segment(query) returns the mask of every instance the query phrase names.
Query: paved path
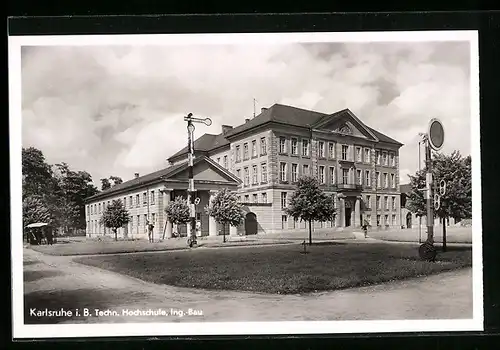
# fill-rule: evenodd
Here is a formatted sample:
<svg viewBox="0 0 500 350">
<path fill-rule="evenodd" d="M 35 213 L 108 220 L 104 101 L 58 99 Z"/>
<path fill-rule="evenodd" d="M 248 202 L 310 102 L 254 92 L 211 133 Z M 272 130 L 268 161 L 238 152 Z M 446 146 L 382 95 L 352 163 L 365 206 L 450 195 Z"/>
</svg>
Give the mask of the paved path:
<svg viewBox="0 0 500 350">
<path fill-rule="evenodd" d="M 302 295 L 273 295 L 227 291 L 209 291 L 152 284 L 113 272 L 75 263 L 71 257 L 51 256 L 24 249 L 24 263 L 25 323 L 32 323 L 154 322 L 217 321 L 286 321 L 315 320 L 368 320 L 472 318 L 472 269 L 465 269 L 423 278 L 367 287 Z M 122 310 L 163 310 L 169 312 L 173 309 L 187 312 L 189 308 L 202 311 L 203 315 L 167 316 L 122 316 Z M 29 316 L 31 308 L 58 310 L 73 310 L 73 317 L 41 317 Z M 116 311 L 120 316 L 95 316 L 95 309 Z M 92 317 L 75 316 L 74 311 L 77 307 L 82 315 L 84 307 L 92 313 Z"/>
</svg>

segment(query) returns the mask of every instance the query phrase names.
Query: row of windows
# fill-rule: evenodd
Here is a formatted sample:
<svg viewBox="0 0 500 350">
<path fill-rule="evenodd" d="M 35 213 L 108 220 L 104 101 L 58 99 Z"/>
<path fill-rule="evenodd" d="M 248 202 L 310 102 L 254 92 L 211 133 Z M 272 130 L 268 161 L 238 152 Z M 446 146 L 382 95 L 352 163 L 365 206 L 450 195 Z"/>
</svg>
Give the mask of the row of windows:
<svg viewBox="0 0 500 350">
<path fill-rule="evenodd" d="M 301 155 L 308 158 L 310 155 L 310 144 L 309 139 L 301 139 L 300 144 L 298 138 L 292 138 L 289 140 L 285 137 L 280 137 L 279 142 L 279 153 L 282 154 L 299 155 L 299 150 Z M 341 160 L 355 161 L 361 163 L 370 163 L 370 155 L 371 149 L 357 146 L 355 148 L 355 155 L 354 160 L 351 154 L 352 145 L 341 145 Z M 336 143 L 334 142 L 318 141 L 318 145 L 317 154 L 318 158 L 336 159 Z M 375 150 L 375 160 L 377 165 L 395 166 L 395 152 Z"/>
<path fill-rule="evenodd" d="M 243 203 L 263 203 L 267 203 L 267 194 L 268 193 L 264 192 L 260 194 L 260 197 L 258 193 L 256 193 L 252 194 L 251 199 L 252 197 L 251 202 L 250 201 L 250 195 L 248 194 L 243 196 L 238 196 L 238 201 L 241 202 L 243 198 Z"/>
<path fill-rule="evenodd" d="M 141 215 L 134 216 L 130 216 L 129 227 L 131 230 L 134 226 L 138 229 L 142 224 L 146 229 L 148 224 L 149 223 L 147 214 L 145 214 L 144 213 L 142 223 L 141 220 Z M 97 229 L 102 229 L 103 227 L 99 220 L 89 220 L 91 221 L 87 221 L 87 224 L 91 230 L 93 227 L 97 232 Z M 151 213 L 151 222 L 154 226 L 156 223 L 156 215 L 155 213 Z"/>
<path fill-rule="evenodd" d="M 396 210 L 396 196 L 393 196 L 389 198 L 389 196 L 384 196 L 384 206 L 385 210 L 389 210 L 389 207 L 390 207 L 392 211 Z M 367 209 L 371 209 L 371 196 L 366 194 L 365 199 L 365 205 Z M 382 197 L 380 196 L 376 196 L 376 209 L 380 211 L 382 202 L 381 204 Z M 389 200 L 390 198 L 391 205 L 389 206 Z"/>
<path fill-rule="evenodd" d="M 396 216 L 395 214 L 394 214 L 390 216 L 387 214 L 383 216 L 384 220 L 384 225 L 397 225 Z M 381 215 L 377 215 L 376 218 L 376 224 L 377 226 L 381 226 Z M 372 218 L 370 214 L 366 215 L 366 219 L 371 225 L 371 222 Z"/>
<path fill-rule="evenodd" d="M 217 157 L 217 162 L 218 164 L 223 166 L 226 169 L 228 169 L 228 157 L 229 156 L 225 155 L 223 157 L 223 162 L 221 165 L 221 157 Z"/>
<path fill-rule="evenodd" d="M 110 200 L 101 203 L 97 203 L 87 206 L 86 211 L 86 215 L 96 214 L 100 214 L 111 204 Z M 143 193 L 143 205 L 145 206 L 149 204 L 151 205 L 155 204 L 155 190 L 150 191 L 149 202 L 148 201 L 147 191 Z M 128 202 L 126 196 L 122 198 L 122 203 L 125 208 L 130 207 L 134 207 L 134 196 L 128 196 Z M 136 207 L 140 206 L 140 195 L 136 193 L 135 198 L 135 205 Z"/>
<path fill-rule="evenodd" d="M 250 144 L 246 141 L 243 145 L 243 159 L 241 152 L 241 145 L 236 145 L 235 150 L 236 148 L 236 162 L 241 162 L 242 160 L 246 160 L 250 159 L 250 152 L 249 147 L 251 147 L 251 157 L 254 158 L 259 156 L 257 155 L 263 156 L 267 155 L 267 137 L 260 137 L 260 152 L 258 152 L 257 145 L 257 140 L 252 140 Z"/>
<path fill-rule="evenodd" d="M 354 178 L 354 168 L 342 168 L 341 171 L 342 175 L 341 180 L 341 184 L 355 184 L 364 185 L 368 187 L 372 186 L 370 170 L 365 170 L 364 180 L 363 178 L 361 169 L 356 169 L 356 177 Z M 333 185 L 337 184 L 336 168 L 332 166 L 328 167 L 328 178 L 327 180 L 326 166 L 320 165 L 318 167 L 318 181 L 322 184 L 328 184 Z M 381 173 L 376 171 L 376 183 L 378 188 L 396 188 L 396 181 L 395 174 L 383 173 L 383 183 L 382 185 Z M 289 181 L 288 176 L 288 163 L 280 162 L 280 181 L 283 182 Z M 290 182 L 297 182 L 299 175 L 299 165 L 295 163 L 291 163 L 291 173 Z M 310 175 L 310 166 L 307 164 L 302 164 L 301 175 Z"/>
<path fill-rule="evenodd" d="M 253 186 L 259 183 L 259 166 L 254 164 L 250 167 L 248 166 L 243 168 L 243 177 L 242 179 L 241 169 L 236 169 L 236 176 L 243 181 L 244 186 L 250 186 L 250 180 Z M 267 183 L 268 179 L 267 170 L 267 163 L 261 163 L 260 166 L 260 183 Z M 249 173 L 251 168 L 251 174 Z"/>
<path fill-rule="evenodd" d="M 282 224 L 281 229 L 285 230 L 286 229 L 297 229 L 306 228 L 307 223 L 303 221 L 301 222 L 298 220 L 290 216 L 290 220 L 292 224 L 292 227 L 289 227 L 288 223 L 289 219 L 289 215 L 282 215 Z M 331 228 L 335 227 L 335 214 L 331 221 L 320 221 L 318 222 L 320 227 L 318 228 Z"/>
</svg>

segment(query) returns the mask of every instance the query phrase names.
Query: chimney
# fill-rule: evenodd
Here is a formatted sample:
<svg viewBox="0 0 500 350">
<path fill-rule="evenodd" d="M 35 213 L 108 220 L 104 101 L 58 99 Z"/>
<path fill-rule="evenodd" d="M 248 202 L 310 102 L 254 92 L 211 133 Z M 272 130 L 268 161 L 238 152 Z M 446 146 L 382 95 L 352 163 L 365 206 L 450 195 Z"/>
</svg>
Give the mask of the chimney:
<svg viewBox="0 0 500 350">
<path fill-rule="evenodd" d="M 264 107 L 261 108 L 261 113 L 265 112 L 268 108 Z"/>
<path fill-rule="evenodd" d="M 248 118 L 247 118 L 245 119 L 245 123 L 247 123 L 251 120 Z"/>
<path fill-rule="evenodd" d="M 230 131 L 232 128 L 233 130 L 233 126 L 227 125 L 222 125 L 222 133 L 223 135 Z"/>
<path fill-rule="evenodd" d="M 135 173 L 134 176 L 134 178 L 137 178 L 135 179 L 139 178 L 139 173 Z"/>
</svg>

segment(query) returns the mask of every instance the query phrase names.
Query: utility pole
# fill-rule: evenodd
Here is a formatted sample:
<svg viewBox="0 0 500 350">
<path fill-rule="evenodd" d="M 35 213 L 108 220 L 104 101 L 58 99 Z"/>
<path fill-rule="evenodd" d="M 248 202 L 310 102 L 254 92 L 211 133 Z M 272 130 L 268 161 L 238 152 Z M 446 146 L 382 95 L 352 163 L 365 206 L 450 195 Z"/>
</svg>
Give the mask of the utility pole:
<svg viewBox="0 0 500 350">
<path fill-rule="evenodd" d="M 190 219 L 188 243 L 190 247 L 197 243 L 196 232 L 196 218 L 195 197 L 195 190 L 193 173 L 194 153 L 194 133 L 195 127 L 193 122 L 203 123 L 208 126 L 210 126 L 212 122 L 210 118 L 201 119 L 192 117 L 192 113 L 190 113 L 183 119 L 187 121 L 188 139 L 188 175 L 189 179 L 188 196 L 188 201 L 190 208 Z"/>
<path fill-rule="evenodd" d="M 427 240 L 430 244 L 434 243 L 433 231 L 434 227 L 434 218 L 432 198 L 432 164 L 431 151 L 428 140 L 428 135 L 425 139 L 426 168 L 426 189 L 425 193 L 426 197 L 427 215 Z"/>
</svg>

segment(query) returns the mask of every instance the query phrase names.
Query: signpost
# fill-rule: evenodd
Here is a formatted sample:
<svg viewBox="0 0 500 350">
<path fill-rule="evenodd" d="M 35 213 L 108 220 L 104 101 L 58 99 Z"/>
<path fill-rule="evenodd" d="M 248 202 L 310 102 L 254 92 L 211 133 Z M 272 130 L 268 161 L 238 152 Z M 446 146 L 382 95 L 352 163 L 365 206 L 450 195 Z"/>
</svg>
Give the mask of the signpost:
<svg viewBox="0 0 500 350">
<path fill-rule="evenodd" d="M 208 126 L 212 124 L 211 118 L 200 119 L 202 118 L 194 118 L 190 112 L 185 118 L 184 116 L 184 121 L 187 121 L 188 139 L 188 169 L 189 179 L 188 198 L 188 202 L 190 206 L 190 222 L 189 237 L 187 242 L 190 247 L 197 244 L 196 225 L 196 220 L 195 216 L 196 210 L 195 205 L 197 204 L 194 197 L 195 193 L 193 173 L 194 149 L 194 133 L 195 127 L 193 123 L 194 122 L 202 123 Z M 199 198 L 198 201 L 199 204 Z"/>
<path fill-rule="evenodd" d="M 437 193 L 433 198 L 432 187 L 433 183 L 432 170 L 432 163 L 431 150 L 438 151 L 441 149 L 444 143 L 444 129 L 440 120 L 436 118 L 430 120 L 427 133 L 425 134 L 421 134 L 425 145 L 426 177 L 426 184 L 425 193 L 427 212 L 427 239 L 425 243 L 420 246 L 419 251 L 421 258 L 428 260 L 434 260 L 436 254 L 434 245 L 434 210 L 438 210 L 440 207 L 440 197 Z"/>
</svg>

